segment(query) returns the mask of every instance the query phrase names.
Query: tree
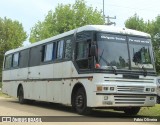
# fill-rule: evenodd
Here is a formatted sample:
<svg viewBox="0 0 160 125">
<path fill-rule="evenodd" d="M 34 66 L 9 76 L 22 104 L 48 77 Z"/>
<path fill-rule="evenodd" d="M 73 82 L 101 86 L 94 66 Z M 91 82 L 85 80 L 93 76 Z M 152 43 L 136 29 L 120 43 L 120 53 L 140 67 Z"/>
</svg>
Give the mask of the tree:
<svg viewBox="0 0 160 125">
<path fill-rule="evenodd" d="M 149 33 L 151 36 L 153 47 L 155 53 L 156 65 L 156 69 L 159 74 L 160 72 L 160 16 L 157 16 L 155 20 L 144 22 L 145 21 L 141 18 L 140 20 L 139 15 L 138 17 L 136 13 L 135 15 L 131 17 L 127 20 L 126 19 L 125 26 L 128 28 L 141 31 Z"/>
<path fill-rule="evenodd" d="M 145 21 L 141 18 L 138 18 L 140 17 L 136 14 L 133 14 L 135 15 L 131 17 L 125 21 L 125 25 L 127 28 L 136 30 L 140 31 L 144 31 L 145 32 L 147 27 L 146 22 L 143 22 Z"/>
<path fill-rule="evenodd" d="M 5 17 L 4 19 L 2 18 L 0 18 L 0 82 L 1 80 L 1 74 L 3 62 L 3 57 L 5 52 L 11 49 L 18 48 L 16 47 L 22 46 L 24 40 L 25 41 L 27 37 L 27 35 L 23 28 L 22 24 L 17 21 L 13 21 L 10 19 Z"/>
<path fill-rule="evenodd" d="M 76 4 L 70 5 L 71 4 L 66 5 L 60 4 L 56 7 L 55 12 L 52 10 L 50 10 L 44 20 L 45 21 L 40 22 L 40 21 L 36 23 L 34 27 L 31 30 L 30 38 L 30 42 L 36 42 L 43 39 L 59 34 L 76 28 L 82 26 L 89 24 L 104 24 L 105 22 L 103 17 L 102 12 L 98 11 L 97 9 L 93 9 L 93 7 L 87 7 L 87 6 L 84 0 L 78 0 L 74 3 Z"/>
<path fill-rule="evenodd" d="M 150 23 L 150 28 L 151 26 L 150 30 L 149 30 L 152 37 L 152 40 L 155 53 L 156 63 L 156 69 L 160 75 L 160 16 L 157 16 L 154 22 L 153 20 L 151 25 Z"/>
</svg>

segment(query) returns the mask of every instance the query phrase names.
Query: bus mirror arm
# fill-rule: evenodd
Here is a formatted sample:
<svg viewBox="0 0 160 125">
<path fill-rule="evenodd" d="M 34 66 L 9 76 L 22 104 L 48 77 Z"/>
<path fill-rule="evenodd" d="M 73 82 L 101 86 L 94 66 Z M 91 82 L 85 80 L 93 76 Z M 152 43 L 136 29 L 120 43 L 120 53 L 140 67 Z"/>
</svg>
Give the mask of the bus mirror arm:
<svg viewBox="0 0 160 125">
<path fill-rule="evenodd" d="M 90 54 L 92 56 L 98 57 L 97 56 L 97 46 L 95 45 L 91 45 Z"/>
<path fill-rule="evenodd" d="M 156 62 L 156 55 L 154 50 L 153 53 L 154 62 Z"/>
<path fill-rule="evenodd" d="M 95 57 L 96 61 L 96 63 L 98 63 L 98 59 L 97 56 L 98 58 L 97 47 L 96 45 L 91 45 L 90 51 L 90 55 L 93 57 Z"/>
</svg>

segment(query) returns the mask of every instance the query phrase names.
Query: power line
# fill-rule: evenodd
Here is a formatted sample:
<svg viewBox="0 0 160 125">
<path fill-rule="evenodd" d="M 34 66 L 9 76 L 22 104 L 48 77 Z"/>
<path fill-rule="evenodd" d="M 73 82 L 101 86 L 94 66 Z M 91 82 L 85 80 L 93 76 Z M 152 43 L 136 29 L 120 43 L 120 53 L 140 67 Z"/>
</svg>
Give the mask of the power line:
<svg viewBox="0 0 160 125">
<path fill-rule="evenodd" d="M 156 10 L 153 10 L 153 7 L 141 8 L 132 7 L 124 6 L 113 4 L 108 4 L 106 5 L 111 6 L 121 8 L 133 10 L 136 10 L 134 9 L 141 11 L 149 11 L 156 12 L 160 12 L 160 11 Z M 103 3 L 101 2 L 97 2 L 93 4 L 99 5 L 103 5 Z M 142 5 L 145 6 L 147 5 Z"/>
<path fill-rule="evenodd" d="M 135 9 L 148 11 L 152 10 L 150 11 L 153 11 L 160 12 L 152 9 L 154 8 L 151 6 L 150 6 L 146 8 L 139 9 L 139 8 L 132 7 L 124 6 L 113 4 L 106 4 L 109 6 L 119 7 L 129 9 Z M 100 2 L 94 2 L 95 5 L 99 4 L 97 5 L 103 5 L 103 2 L 99 1 Z M 150 4 L 148 4 L 143 4 L 143 6 L 146 6 Z M 103 1 L 104 1 L 105 0 L 103 0 Z M 88 2 L 89 2 L 89 1 L 88 0 Z M 142 6 L 141 5 L 141 7 L 142 7 Z M 148 10 L 148 9 L 149 9 L 149 10 Z"/>
<path fill-rule="evenodd" d="M 102 9 L 103 13 L 103 19 L 105 20 L 104 8 L 104 0 L 103 1 L 103 11 Z"/>
<path fill-rule="evenodd" d="M 107 4 L 110 6 L 118 7 L 126 9 L 135 9 L 133 10 L 137 9 L 135 10 L 146 11 L 151 11 L 158 12 L 160 11 L 152 10 L 153 9 L 146 7 L 148 8 L 142 8 L 142 9 L 130 7 L 123 6 L 111 4 Z"/>
</svg>

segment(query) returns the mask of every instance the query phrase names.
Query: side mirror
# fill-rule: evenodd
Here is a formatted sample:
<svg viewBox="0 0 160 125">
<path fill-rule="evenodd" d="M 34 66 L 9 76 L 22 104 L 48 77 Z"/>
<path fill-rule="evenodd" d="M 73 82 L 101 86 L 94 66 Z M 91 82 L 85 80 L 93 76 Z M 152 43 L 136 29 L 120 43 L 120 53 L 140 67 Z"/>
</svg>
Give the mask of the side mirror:
<svg viewBox="0 0 160 125">
<path fill-rule="evenodd" d="M 153 52 L 153 57 L 155 63 L 156 61 L 156 54 L 154 50 Z"/>
<path fill-rule="evenodd" d="M 98 53 L 97 55 L 97 46 L 95 45 L 91 45 L 90 54 L 92 56 L 93 56 L 97 57 Z"/>
</svg>

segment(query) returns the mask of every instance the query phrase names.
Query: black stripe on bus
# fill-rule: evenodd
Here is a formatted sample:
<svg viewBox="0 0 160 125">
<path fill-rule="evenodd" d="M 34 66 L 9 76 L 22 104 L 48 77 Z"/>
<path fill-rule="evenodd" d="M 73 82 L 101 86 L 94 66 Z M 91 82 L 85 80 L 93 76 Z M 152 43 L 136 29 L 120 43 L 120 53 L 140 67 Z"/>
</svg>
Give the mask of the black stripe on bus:
<svg viewBox="0 0 160 125">
<path fill-rule="evenodd" d="M 148 96 L 158 96 L 155 94 L 140 94 L 136 93 L 138 94 L 128 93 L 96 93 L 96 95 L 120 95 L 118 96 L 123 95 L 133 96 L 131 95 L 135 96 L 134 95 L 136 96 L 139 95 L 139 96 L 143 95 Z"/>
<path fill-rule="evenodd" d="M 136 79 L 134 77 L 132 78 L 133 77 L 129 78 L 119 77 L 104 77 L 104 78 L 113 80 L 114 78 L 114 80 L 117 79 L 124 79 L 122 80 L 127 79 Z M 153 80 L 155 79 L 145 78 L 138 78 L 135 80 Z"/>
<path fill-rule="evenodd" d="M 120 80 L 116 80 L 112 79 L 114 80 L 109 79 L 111 80 L 106 80 L 104 81 L 115 82 L 137 82 L 150 83 L 154 83 L 150 81 L 140 81 L 142 80 L 136 81 L 130 81 Z"/>
<path fill-rule="evenodd" d="M 37 81 L 56 81 L 69 80 L 78 79 L 76 80 L 81 79 L 91 79 L 94 77 L 92 76 L 87 76 L 85 77 L 74 77 L 60 78 L 53 78 L 39 79 L 22 79 L 8 80 L 3 80 L 3 82 L 7 82 L 18 81 L 30 82 L 34 81 L 32 82 Z"/>
</svg>

